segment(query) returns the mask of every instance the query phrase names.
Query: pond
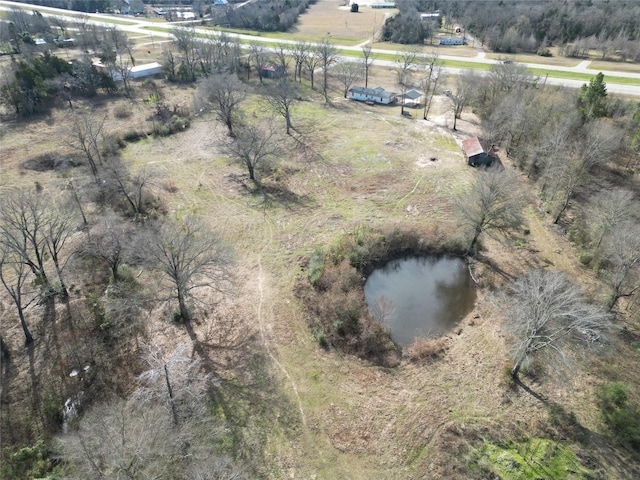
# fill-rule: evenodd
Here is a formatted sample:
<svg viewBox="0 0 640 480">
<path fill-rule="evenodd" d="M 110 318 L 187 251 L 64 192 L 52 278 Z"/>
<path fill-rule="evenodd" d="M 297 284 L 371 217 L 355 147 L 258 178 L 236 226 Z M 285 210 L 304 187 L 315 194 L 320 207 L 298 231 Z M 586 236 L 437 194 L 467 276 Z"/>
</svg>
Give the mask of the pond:
<svg viewBox="0 0 640 480">
<path fill-rule="evenodd" d="M 368 277 L 365 286 L 365 296 L 369 311 L 375 320 L 390 328 L 394 340 L 404 347 L 411 345 L 416 337 L 430 337 L 444 334 L 449 331 L 467 314 L 473 309 L 476 298 L 476 292 L 466 264 L 461 258 L 450 256 L 430 256 L 399 259 L 390 262 L 383 267 L 376 270 Z"/>
</svg>

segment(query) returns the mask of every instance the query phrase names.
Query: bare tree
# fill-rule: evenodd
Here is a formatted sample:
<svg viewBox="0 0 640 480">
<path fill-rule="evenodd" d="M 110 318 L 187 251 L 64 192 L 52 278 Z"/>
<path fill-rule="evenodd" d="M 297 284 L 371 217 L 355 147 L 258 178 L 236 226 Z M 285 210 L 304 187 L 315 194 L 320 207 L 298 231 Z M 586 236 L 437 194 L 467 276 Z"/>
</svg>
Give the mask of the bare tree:
<svg viewBox="0 0 640 480">
<path fill-rule="evenodd" d="M 114 283 L 116 283 L 120 280 L 119 271 L 120 266 L 127 260 L 128 253 L 134 234 L 131 223 L 121 220 L 115 213 L 111 212 L 101 217 L 99 221 L 92 229 L 90 235 L 90 240 L 82 250 L 82 254 L 96 258 L 105 263 L 109 270 Z"/>
<path fill-rule="evenodd" d="M 285 47 L 280 43 L 275 49 L 273 54 L 275 58 L 276 63 L 282 70 L 284 76 L 287 77 L 288 75 L 288 68 L 291 61 L 292 51 Z"/>
<path fill-rule="evenodd" d="M 401 103 L 401 114 L 404 114 L 404 107 L 405 101 L 404 96 L 408 88 L 412 84 L 414 72 L 419 63 L 419 49 L 416 47 L 410 47 L 400 52 L 396 57 L 395 62 L 397 78 L 397 81 L 401 88 L 401 94 L 402 98 Z"/>
<path fill-rule="evenodd" d="M 265 66 L 269 60 L 267 51 L 264 45 L 255 41 L 250 43 L 249 48 L 249 54 L 250 60 L 254 65 L 258 73 L 259 80 L 262 84 L 263 78 L 263 70 Z"/>
<path fill-rule="evenodd" d="M 193 358 L 193 345 L 190 341 L 178 345 L 171 355 L 166 355 L 162 349 L 156 345 L 143 344 L 144 354 L 143 359 L 146 367 L 145 371 L 137 377 L 140 388 L 134 395 L 135 399 L 143 403 L 152 402 L 161 404 L 166 403 L 169 407 L 173 424 L 178 426 L 181 417 L 184 419 L 194 415 L 203 403 L 207 390 L 213 380 L 212 376 L 202 371 L 202 362 Z"/>
<path fill-rule="evenodd" d="M 614 308 L 620 298 L 633 296 L 640 288 L 640 226 L 635 222 L 628 221 L 619 224 L 607 237 L 604 243 L 605 256 L 608 264 L 605 279 L 611 290 L 611 294 L 608 306 L 610 310 Z"/>
<path fill-rule="evenodd" d="M 67 290 L 63 274 L 64 269 L 69 257 L 64 255 L 64 247 L 78 227 L 75 217 L 70 211 L 60 209 L 58 205 L 43 192 L 28 190 L 16 190 L 5 195 L 1 204 L 0 223 L 0 243 L 20 258 L 25 265 L 31 270 L 36 279 L 36 283 L 44 288 L 45 296 L 56 292 L 51 286 L 45 268 L 45 260 L 47 256 L 52 260 L 60 283 L 60 287 L 57 292 L 66 298 Z"/>
<path fill-rule="evenodd" d="M 461 116 L 463 110 L 471 101 L 476 91 L 479 81 L 478 74 L 470 70 L 462 73 L 457 76 L 455 90 L 451 93 L 451 98 L 453 102 L 454 120 L 452 129 L 456 131 L 457 121 Z"/>
<path fill-rule="evenodd" d="M 17 256 L 31 271 L 35 277 L 37 284 L 47 288 L 49 283 L 45 268 L 46 240 L 44 232 L 47 217 L 45 209 L 45 200 L 40 192 L 29 189 L 20 189 L 4 194 L 0 206 L 0 243 Z"/>
<path fill-rule="evenodd" d="M 64 247 L 77 230 L 78 224 L 76 217 L 69 209 L 63 209 L 56 205 L 50 203 L 45 209 L 46 218 L 43 227 L 43 234 L 47 251 L 50 257 L 53 262 L 60 285 L 59 292 L 63 298 L 68 296 L 66 284 L 64 280 L 63 271 L 71 255 L 65 255 Z"/>
<path fill-rule="evenodd" d="M 573 339 L 590 345 L 600 340 L 603 334 L 610 325 L 610 316 L 600 308 L 588 303 L 580 289 L 569 281 L 563 273 L 538 269 L 530 271 L 511 285 L 511 293 L 507 301 L 507 317 L 509 321 L 508 328 L 514 333 L 515 343 L 513 350 L 514 364 L 510 375 L 516 380 L 521 368 L 529 362 L 532 356 L 545 352 L 554 353 L 563 360 L 567 359 L 566 341 Z"/>
<path fill-rule="evenodd" d="M 427 121 L 433 98 L 435 94 L 437 87 L 443 76 L 443 64 L 437 52 L 433 52 L 424 57 L 423 61 L 426 71 L 421 80 L 421 86 L 425 96 L 425 103 L 423 113 L 423 119 Z"/>
<path fill-rule="evenodd" d="M 308 50 L 304 58 L 304 64 L 309 74 L 311 88 L 314 89 L 315 70 L 321 66 L 322 62 L 320 57 L 318 53 L 317 47 L 308 46 Z"/>
<path fill-rule="evenodd" d="M 492 65 L 487 77 L 489 94 L 492 101 L 504 96 L 516 89 L 530 88 L 535 87 L 539 79 L 527 71 L 526 67 L 517 63 L 507 62 L 502 61 Z"/>
<path fill-rule="evenodd" d="M 145 203 L 148 199 L 149 189 L 157 177 L 157 173 L 148 167 L 144 166 L 132 175 L 126 165 L 121 162 L 119 158 L 111 158 L 107 163 L 108 174 L 105 179 L 106 182 L 122 195 L 125 201 L 130 207 L 135 221 L 142 220 L 147 213 Z"/>
<path fill-rule="evenodd" d="M 349 89 L 360 77 L 361 68 L 359 64 L 355 62 L 344 61 L 338 63 L 333 70 L 343 88 L 343 92 L 344 98 L 347 98 Z"/>
<path fill-rule="evenodd" d="M 525 222 L 522 215 L 523 199 L 517 178 L 509 171 L 495 167 L 485 171 L 479 170 L 476 175 L 469 189 L 455 199 L 457 210 L 464 224 L 468 226 L 473 234 L 468 250 L 468 254 L 472 253 L 481 234 L 486 232 L 505 233 L 518 228 Z"/>
<path fill-rule="evenodd" d="M 328 102 L 328 68 L 337 61 L 338 51 L 336 47 L 328 38 L 324 38 L 320 44 L 315 47 L 315 54 L 320 60 L 320 64 L 323 71 L 323 85 L 322 89 L 325 101 Z"/>
<path fill-rule="evenodd" d="M 363 62 L 364 72 L 365 88 L 368 88 L 368 84 L 369 74 L 370 68 L 374 61 L 376 56 L 372 51 L 371 46 L 367 45 L 363 47 L 362 46 Z"/>
<path fill-rule="evenodd" d="M 81 216 L 83 221 L 83 226 L 85 227 L 89 224 L 85 213 L 81 199 L 81 188 L 73 178 L 64 175 L 62 177 L 66 179 L 62 188 L 70 193 L 70 199 L 72 203 L 76 205 Z"/>
<path fill-rule="evenodd" d="M 288 77 L 285 76 L 277 81 L 275 84 L 268 89 L 267 94 L 265 98 L 271 110 L 280 115 L 285 119 L 286 127 L 286 134 L 289 135 L 292 127 L 291 122 L 291 110 L 294 104 L 298 101 L 299 95 L 299 89 L 296 83 L 290 81 Z"/>
<path fill-rule="evenodd" d="M 78 427 L 58 439 L 58 447 L 66 460 L 75 466 L 69 474 L 71 478 L 79 479 L 92 478 L 100 479 L 123 478 L 129 479 L 144 478 L 161 478 L 166 476 L 167 462 L 162 457 L 173 457 L 172 425 L 166 415 L 162 415 L 161 407 L 135 408 L 123 399 L 92 406 L 79 422 Z"/>
<path fill-rule="evenodd" d="M 619 188 L 601 191 L 593 197 L 589 203 L 589 212 L 587 219 L 595 249 L 599 248 L 605 236 L 614 230 L 620 225 L 631 220 L 635 214 L 635 204 L 633 200 L 634 195 L 631 191 Z"/>
<path fill-rule="evenodd" d="M 234 161 L 246 167 L 251 181 L 258 183 L 254 173 L 258 167 L 271 157 L 277 155 L 278 149 L 273 139 L 275 132 L 271 127 L 264 129 L 255 125 L 246 125 L 238 130 L 237 134 L 224 148 L 224 152 Z"/>
<path fill-rule="evenodd" d="M 210 231 L 200 219 L 189 216 L 179 221 L 163 223 L 155 234 L 149 235 L 144 242 L 150 262 L 168 279 L 171 296 L 178 302 L 180 319 L 186 322 L 192 318 L 188 305 L 188 301 L 192 296 L 192 292 L 199 288 L 210 288 L 217 292 L 224 292 L 229 285 L 231 277 L 228 267 L 231 261 L 229 249 L 218 235 Z"/>
<path fill-rule="evenodd" d="M 135 397 L 131 400 L 117 399 L 90 406 L 84 415 L 78 419 L 76 427 L 55 439 L 56 452 L 70 467 L 65 473 L 65 477 L 73 480 L 98 479 L 158 479 L 169 478 L 195 480 L 246 480 L 256 477 L 249 474 L 250 467 L 245 464 L 250 460 L 243 458 L 243 465 L 237 465 L 229 455 L 219 451 L 226 445 L 237 444 L 229 436 L 228 430 L 218 417 L 206 414 L 184 420 L 178 425 L 174 425 L 161 404 L 144 402 L 141 406 Z M 213 444 L 223 447 L 212 449 Z"/>
<path fill-rule="evenodd" d="M 182 78 L 181 80 L 188 81 L 195 81 L 198 62 L 198 55 L 199 51 L 197 43 L 197 33 L 194 26 L 177 26 L 172 29 L 172 34 L 176 48 L 181 56 L 186 78 Z"/>
<path fill-rule="evenodd" d="M 310 54 L 310 50 L 311 46 L 305 42 L 297 42 L 294 46 L 291 52 L 293 56 L 295 64 L 294 73 L 294 82 L 297 78 L 300 83 L 302 80 L 302 71 L 304 67 L 307 63 L 307 58 Z"/>
<path fill-rule="evenodd" d="M 98 164 L 102 165 L 102 157 L 99 143 L 102 138 L 102 131 L 107 117 L 99 118 L 86 113 L 80 114 L 75 117 L 64 138 L 64 143 L 68 146 L 83 153 L 88 162 L 95 181 L 99 182 Z"/>
<path fill-rule="evenodd" d="M 233 128 L 239 113 L 239 105 L 245 97 L 245 87 L 235 74 L 223 73 L 209 76 L 200 86 L 200 92 L 204 101 L 213 111 L 219 121 L 226 125 L 229 136 L 234 137 L 234 132 Z"/>
<path fill-rule="evenodd" d="M 25 344 L 28 345 L 33 342 L 33 337 L 26 322 L 24 309 L 26 308 L 24 297 L 25 297 L 25 288 L 29 286 L 29 282 L 30 272 L 22 257 L 5 244 L 0 243 L 0 281 L 11 298 L 17 310 L 20 322 L 25 338 Z"/>
<path fill-rule="evenodd" d="M 579 189 L 590 183 L 594 167 L 606 163 L 614 152 L 620 147 L 621 133 L 618 128 L 603 120 L 594 120 L 584 126 L 567 150 L 563 152 L 556 158 L 550 158 L 545 173 L 549 180 L 546 184 L 549 188 L 550 195 L 547 200 L 551 209 L 555 211 L 553 224 L 557 224 L 568 207 L 571 200 Z"/>
<path fill-rule="evenodd" d="M 178 65 L 179 58 L 170 47 L 166 48 L 163 47 L 161 56 L 162 60 L 161 59 L 162 63 L 167 79 L 171 81 L 175 81 L 177 79 Z"/>
<path fill-rule="evenodd" d="M 131 93 L 131 88 L 130 79 L 131 75 L 130 68 L 135 66 L 135 59 L 133 56 L 133 43 L 126 33 L 115 27 L 110 27 L 103 30 L 102 38 L 99 45 L 100 57 L 103 62 L 109 69 L 118 73 L 123 83 L 124 92 L 128 97 Z"/>
</svg>

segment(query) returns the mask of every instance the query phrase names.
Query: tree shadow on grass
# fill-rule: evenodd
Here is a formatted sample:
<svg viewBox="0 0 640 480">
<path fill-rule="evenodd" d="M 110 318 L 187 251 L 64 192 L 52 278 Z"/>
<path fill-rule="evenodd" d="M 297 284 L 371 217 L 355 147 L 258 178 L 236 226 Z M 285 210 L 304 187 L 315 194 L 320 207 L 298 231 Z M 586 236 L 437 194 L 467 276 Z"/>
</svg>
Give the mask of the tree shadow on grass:
<svg viewBox="0 0 640 480">
<path fill-rule="evenodd" d="M 481 253 L 477 253 L 473 258 L 480 263 L 484 264 L 488 267 L 494 272 L 500 275 L 506 280 L 513 280 L 512 276 L 506 272 L 493 261 L 489 258 L 485 256 Z"/>
<path fill-rule="evenodd" d="M 308 207 L 312 205 L 310 198 L 306 196 L 301 196 L 292 191 L 283 183 L 278 183 L 266 182 L 258 185 L 256 189 L 251 192 L 251 194 L 261 199 L 260 205 L 265 206 L 283 206 L 290 210 L 294 210 L 299 207 Z"/>
<path fill-rule="evenodd" d="M 230 324 L 217 329 L 212 333 L 198 334 L 190 322 L 186 322 L 184 326 L 194 346 L 194 351 L 204 363 L 207 373 L 213 373 L 217 381 L 211 383 L 208 393 L 218 415 L 223 418 L 229 429 L 233 444 L 232 449 L 236 457 L 254 465 L 262 464 L 264 459 L 256 457 L 261 456 L 270 432 L 275 428 L 289 432 L 288 437 L 293 436 L 300 428 L 301 419 L 296 414 L 297 408 L 283 390 L 281 379 L 274 375 L 275 370 L 270 358 L 264 351 L 252 332 L 246 333 L 237 331 L 241 324 Z"/>
</svg>

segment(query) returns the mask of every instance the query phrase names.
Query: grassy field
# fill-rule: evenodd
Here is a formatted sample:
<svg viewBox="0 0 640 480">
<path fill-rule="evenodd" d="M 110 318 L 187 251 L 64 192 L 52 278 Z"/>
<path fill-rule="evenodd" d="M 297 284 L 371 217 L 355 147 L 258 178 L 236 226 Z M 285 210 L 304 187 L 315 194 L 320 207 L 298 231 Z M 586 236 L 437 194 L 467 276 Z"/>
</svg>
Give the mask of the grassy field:
<svg viewBox="0 0 640 480">
<path fill-rule="evenodd" d="M 395 14 L 397 10 L 387 10 L 373 9 L 363 6 L 358 13 L 351 13 L 349 7 L 343 6 L 345 2 L 340 0 L 322 0 L 311 5 L 305 13 L 299 17 L 297 24 L 288 32 L 279 38 L 300 39 L 307 41 L 318 41 L 326 37 L 333 39 L 335 43 L 347 45 L 355 45 L 371 39 L 375 32 L 379 32 L 386 18 Z"/>
<path fill-rule="evenodd" d="M 508 341 L 502 329 L 504 320 L 487 290 L 480 289 L 475 309 L 460 325 L 460 333 L 447 335 L 445 355 L 426 364 L 405 362 L 395 369 L 378 368 L 358 359 L 320 348 L 304 321 L 305 314 L 294 294 L 294 285 L 303 272 L 300 267 L 315 250 L 334 243 L 364 225 L 376 229 L 395 227 L 425 234 L 462 235 L 451 200 L 477 173 L 466 165 L 459 146 L 461 139 L 477 132 L 476 118 L 466 111 L 456 133 L 451 131 L 448 98 L 437 96 L 430 122 L 402 117 L 398 107 L 369 106 L 344 100 L 334 91 L 331 104 L 325 106 L 316 93 L 309 91 L 292 110 L 296 142 L 285 135 L 278 137 L 285 151 L 268 173 L 259 173 L 264 192 L 252 192 L 241 167 L 231 164 L 219 149 L 225 131 L 208 116 L 200 116 L 187 131 L 168 138 L 149 138 L 129 144 L 120 154 L 134 172 L 143 167 L 154 168 L 172 189 L 164 195 L 170 216 L 193 213 L 203 216 L 235 248 L 239 286 L 231 302 L 240 319 L 256 331 L 265 350 L 275 393 L 265 394 L 277 414 L 259 419 L 267 439 L 268 478 L 371 479 L 454 478 L 471 465 L 491 469 L 492 460 L 509 456 L 538 476 L 538 459 L 521 455 L 545 435 L 547 416 L 544 404 L 524 391 L 513 390 L 504 384 L 504 366 L 508 359 Z M 529 213 L 531 233 L 518 248 L 491 240 L 484 241 L 487 264 L 477 264 L 476 274 L 482 283 L 498 289 L 502 282 L 499 270 L 514 276 L 532 265 L 554 265 L 585 275 L 570 244 L 549 228 L 548 222 L 533 207 Z M 67 113 L 59 111 L 49 118 L 36 119 L 25 124 L 8 123 L 3 130 L 3 186 L 38 183 L 48 188 L 60 179 L 50 173 L 26 171 L 20 166 L 25 159 L 48 151 L 64 149 L 60 141 Z M 539 396 L 561 398 L 566 410 L 575 411 L 579 423 L 599 436 L 601 428 L 592 398 L 593 383 L 583 381 L 594 364 L 574 365 L 570 381 L 547 378 L 529 383 Z M 117 121 L 114 112 L 127 99 L 76 105 L 76 111 L 102 111 L 109 116 L 108 133 L 122 134 L 132 128 L 150 128 L 149 117 L 154 105 L 145 103 L 143 86 L 137 84 L 138 98 L 130 118 Z M 545 441 L 537 448 L 560 466 L 577 472 L 572 478 L 587 478 L 569 452 L 576 444 Z M 176 344 L 189 338 L 184 329 L 157 316 L 148 325 L 148 335 L 162 345 Z M 188 106 L 192 100 L 192 87 L 165 87 L 164 96 L 173 103 Z M 590 446 L 612 477 L 623 478 L 629 472 L 604 460 L 606 451 Z M 374 69 L 373 83 L 392 87 L 393 78 L 386 69 Z M 263 117 L 255 97 L 248 98 L 245 108 Z M 505 466 L 496 460 L 495 474 L 503 474 Z M 204 339 L 203 325 L 194 327 L 195 334 Z M 500 442 L 506 438 L 519 442 L 507 445 Z"/>
</svg>

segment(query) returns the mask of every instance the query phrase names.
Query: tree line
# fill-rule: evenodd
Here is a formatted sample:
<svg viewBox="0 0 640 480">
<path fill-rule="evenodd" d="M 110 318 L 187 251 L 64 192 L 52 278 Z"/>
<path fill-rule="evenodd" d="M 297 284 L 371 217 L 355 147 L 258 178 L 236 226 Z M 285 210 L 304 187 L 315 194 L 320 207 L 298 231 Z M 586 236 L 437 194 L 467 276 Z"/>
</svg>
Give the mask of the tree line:
<svg viewBox="0 0 640 480">
<path fill-rule="evenodd" d="M 549 55 L 548 46 L 560 46 L 562 54 L 568 56 L 584 56 L 591 48 L 599 51 L 603 59 L 608 58 L 636 61 L 640 58 L 640 5 L 635 2 L 566 2 L 562 0 L 552 0 L 544 2 L 510 1 L 483 2 L 480 9 L 476 1 L 464 0 L 443 1 L 439 0 L 401 0 L 397 2 L 400 13 L 386 22 L 383 33 L 383 39 L 401 43 L 417 43 L 422 44 L 432 26 L 419 21 L 419 12 L 440 12 L 449 24 L 459 24 L 472 34 L 484 45 L 497 52 L 511 53 L 522 52 Z"/>
</svg>

